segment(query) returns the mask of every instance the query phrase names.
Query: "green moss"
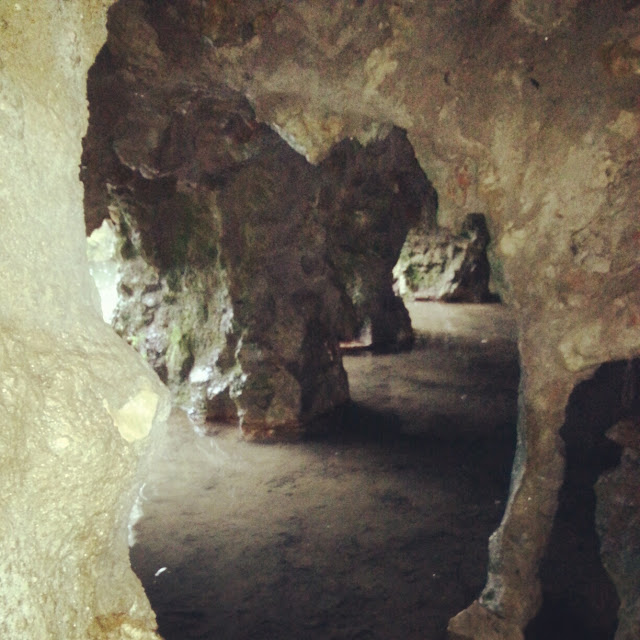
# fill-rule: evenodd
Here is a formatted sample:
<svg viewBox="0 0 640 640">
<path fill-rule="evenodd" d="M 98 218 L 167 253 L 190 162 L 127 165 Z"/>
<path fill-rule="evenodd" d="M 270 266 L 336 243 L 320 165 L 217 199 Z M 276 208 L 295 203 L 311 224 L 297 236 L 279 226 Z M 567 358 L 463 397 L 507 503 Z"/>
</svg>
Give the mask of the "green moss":
<svg viewBox="0 0 640 640">
<path fill-rule="evenodd" d="M 217 259 L 219 239 L 212 222 L 213 214 L 206 204 L 201 204 L 193 194 L 183 193 L 176 193 L 172 198 L 169 207 L 175 210 L 175 214 L 167 218 L 166 223 L 170 226 L 169 233 L 162 235 L 162 244 L 157 246 L 157 254 L 158 262 L 171 270 L 181 270 L 188 265 L 203 265 L 210 264 Z"/>
<path fill-rule="evenodd" d="M 418 289 L 420 283 L 421 277 L 421 273 L 419 268 L 414 264 L 409 264 L 404 271 L 404 276 L 406 281 L 409 288 L 414 291 Z"/>
<path fill-rule="evenodd" d="M 169 378 L 177 378 L 180 382 L 186 379 L 195 361 L 195 342 L 194 337 L 189 327 L 182 326 L 175 324 L 171 329 L 169 333 L 169 344 L 166 355 L 167 368 L 169 373 Z"/>
</svg>

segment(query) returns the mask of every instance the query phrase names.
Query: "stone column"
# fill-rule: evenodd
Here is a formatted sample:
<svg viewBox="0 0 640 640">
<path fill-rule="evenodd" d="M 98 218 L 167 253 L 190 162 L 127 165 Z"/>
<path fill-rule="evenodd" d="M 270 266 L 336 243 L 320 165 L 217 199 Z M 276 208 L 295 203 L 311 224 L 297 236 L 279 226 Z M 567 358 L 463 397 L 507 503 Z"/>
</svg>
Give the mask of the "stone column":
<svg viewBox="0 0 640 640">
<path fill-rule="evenodd" d="M 522 375 L 520 385 L 517 447 L 513 466 L 509 500 L 500 526 L 491 536 L 489 546 L 489 562 L 487 583 L 479 599 L 450 621 L 448 629 L 450 640 L 522 640 L 524 628 L 537 612 L 541 604 L 541 588 L 537 573 L 551 532 L 564 472 L 563 444 L 559 432 L 564 422 L 565 408 L 575 381 L 554 359 L 552 350 L 538 343 L 535 326 L 524 330 L 519 343 Z"/>
<path fill-rule="evenodd" d="M 41 0 L 34 2 L 0 0 L 0 264 L 0 422 L 0 637 L 31 640 L 157 639 L 155 617 L 141 586 L 129 565 L 127 539 L 128 518 L 152 442 L 159 438 L 168 409 L 168 394 L 147 366 L 101 320 L 95 291 L 88 272 L 82 205 L 82 188 L 78 177 L 82 138 L 87 125 L 86 73 L 105 37 L 106 0 Z"/>
</svg>

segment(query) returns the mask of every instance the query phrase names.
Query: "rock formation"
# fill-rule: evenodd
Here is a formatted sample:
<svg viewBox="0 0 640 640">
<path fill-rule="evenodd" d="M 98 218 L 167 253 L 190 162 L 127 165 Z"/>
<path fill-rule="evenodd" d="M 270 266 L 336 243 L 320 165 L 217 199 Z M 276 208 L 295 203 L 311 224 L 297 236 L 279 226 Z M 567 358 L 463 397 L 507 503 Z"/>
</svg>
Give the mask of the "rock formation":
<svg viewBox="0 0 640 640">
<path fill-rule="evenodd" d="M 144 1 L 118 2 L 109 16 L 109 39 L 90 74 L 89 97 L 92 110 L 83 159 L 87 228 L 92 229 L 110 214 L 121 236 L 120 298 L 113 325 L 143 355 L 173 391 L 175 401 L 200 418 L 232 419 L 237 412 L 245 436 L 254 439 L 289 438 L 348 400 L 348 387 L 337 341 L 353 338 L 363 325 L 370 324 L 376 348 L 403 348 L 413 341 L 408 313 L 392 289 L 391 273 L 410 225 L 435 216 L 435 197 L 405 135 L 399 128 L 387 127 L 365 146 L 352 140 L 337 145 L 319 166 L 313 166 L 268 126 L 258 123 L 246 97 L 218 82 L 187 18 L 166 7 L 146 14 Z M 169 31 L 177 37 L 162 40 Z"/>
<path fill-rule="evenodd" d="M 640 122 L 637 105 L 638 3 L 561 1 L 549 6 L 527 0 L 452 3 L 441 0 L 427 3 L 315 2 L 280 3 L 267 1 L 243 3 L 241 11 L 232 3 L 167 3 L 186 27 L 171 34 L 143 27 L 134 47 L 147 67 L 135 76 L 141 81 L 160 57 L 164 41 L 178 64 L 189 67 L 183 47 L 188 29 L 198 32 L 194 48 L 205 58 L 209 76 L 247 97 L 255 114 L 312 163 L 320 167 L 338 143 L 349 138 L 366 145 L 394 126 L 404 129 L 420 164 L 438 192 L 440 225 L 458 229 L 468 212 L 484 212 L 490 237 L 491 289 L 517 311 L 522 372 L 518 445 L 510 497 L 501 526 L 491 539 L 488 583 L 477 603 L 451 623 L 452 638 L 518 637 L 541 604 L 541 592 L 537 574 L 552 526 L 565 468 L 560 432 L 571 390 L 604 362 L 636 356 L 640 348 L 637 205 L 639 188 L 637 139 Z M 140 0 L 126 25 L 139 24 L 146 5 Z M 112 35 L 125 51 L 127 40 L 117 28 Z M 157 150 L 156 141 L 141 134 L 142 142 Z M 139 128 L 129 127 L 134 139 Z M 140 171 L 148 166 L 141 156 Z"/>
<path fill-rule="evenodd" d="M 128 519 L 151 446 L 162 433 L 161 422 L 168 413 L 168 394 L 151 370 L 101 320 L 96 291 L 88 271 L 82 211 L 82 187 L 78 177 L 81 142 L 87 123 L 85 75 L 105 37 L 105 1 L 45 0 L 36 3 L 0 2 L 0 214 L 3 225 L 0 255 L 3 283 L 0 289 L 0 413 L 2 417 L 0 483 L 2 506 L 0 513 L 0 637 L 9 639 L 66 640 L 150 640 L 157 638 L 155 618 L 140 583 L 130 568 L 127 541 Z"/>
<path fill-rule="evenodd" d="M 466 216 L 459 234 L 453 234 L 448 228 L 426 231 L 418 227 L 411 230 L 404 245 L 399 259 L 393 270 L 395 281 L 395 287 L 400 295 L 414 299 L 450 302 L 489 302 L 495 300 L 489 290 L 490 267 L 486 252 L 490 239 L 483 214 L 474 213 Z"/>
<path fill-rule="evenodd" d="M 538 572 L 553 525 L 565 464 L 561 429 L 571 391 L 605 363 L 636 358 L 640 352 L 638 89 L 640 51 L 639 2 L 499 0 L 484 2 L 277 1 L 215 2 L 121 0 L 112 12 L 108 53 L 118 66 L 107 100 L 88 99 L 104 114 L 100 143 L 83 160 L 88 212 L 112 207 L 132 260 L 144 259 L 140 290 L 124 282 L 155 319 L 156 299 L 180 295 L 191 282 L 221 297 L 162 320 L 179 328 L 159 338 L 158 351 L 170 352 L 165 379 L 194 374 L 209 401 L 207 365 L 219 367 L 223 399 L 233 397 L 247 423 L 266 436 L 274 425 L 296 425 L 347 398 L 336 339 L 372 310 L 343 294 L 358 278 L 340 280 L 339 243 L 321 237 L 336 209 L 320 208 L 323 165 L 343 143 L 355 146 L 340 152 L 358 159 L 359 147 L 375 149 L 395 127 L 402 130 L 438 194 L 440 224 L 457 229 L 470 211 L 486 214 L 493 289 L 517 312 L 522 373 L 518 438 L 510 495 L 501 526 L 491 537 L 487 586 L 476 602 L 450 622 L 451 638 L 518 639 L 542 603 Z M 2 635 L 65 638 L 154 637 L 153 615 L 127 563 L 123 529 L 152 420 L 166 408 L 160 385 L 100 321 L 82 248 L 81 188 L 76 176 L 85 122 L 85 73 L 103 40 L 104 1 L 44 0 L 37 3 L 0 2 L 0 96 L 2 252 L 3 437 Z M 608 531 L 614 512 L 600 520 L 604 554 L 620 596 L 619 634 L 636 633 L 632 567 L 620 569 Z M 196 352 L 182 327 L 208 322 L 225 337 Z M 392 306 L 388 282 L 381 285 L 382 327 L 403 314 Z M 633 479 L 633 421 L 624 440 L 623 472 Z M 613 475 L 599 491 L 624 497 L 627 488 Z M 397 240 L 393 225 L 387 228 L 394 240 L 379 256 L 390 265 Z M 287 274 L 271 265 L 273 260 L 299 259 Z M 234 118 L 216 117 L 220 102 L 231 101 Z M 332 197 L 342 211 L 352 207 L 339 189 Z M 403 183 L 399 179 L 378 197 L 390 200 Z M 286 157 L 286 173 L 280 181 L 272 166 Z M 234 390 L 245 374 L 244 401 Z M 317 197 L 298 199 L 285 186 Z M 264 312 L 272 326 L 252 321 Z M 219 315 L 230 301 L 234 317 Z M 272 230 L 266 238 L 258 232 L 263 222 Z M 367 188 L 356 201 L 377 196 Z M 291 336 L 287 352 L 279 335 Z M 89 228 L 100 223 L 89 213 Z"/>
</svg>

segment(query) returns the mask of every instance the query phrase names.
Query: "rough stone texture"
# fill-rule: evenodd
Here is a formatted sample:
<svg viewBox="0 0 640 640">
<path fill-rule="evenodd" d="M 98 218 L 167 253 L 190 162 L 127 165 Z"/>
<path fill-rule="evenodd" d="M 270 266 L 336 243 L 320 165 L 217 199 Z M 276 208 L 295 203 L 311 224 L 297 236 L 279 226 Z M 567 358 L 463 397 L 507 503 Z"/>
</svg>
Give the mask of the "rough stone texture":
<svg viewBox="0 0 640 640">
<path fill-rule="evenodd" d="M 469 607 L 450 620 L 447 630 L 450 640 L 523 640 L 524 637 L 520 628 L 511 622 L 504 620 L 484 607 L 476 601 Z"/>
<path fill-rule="evenodd" d="M 252 21 L 253 35 L 244 42 L 211 47 L 208 54 L 226 82 L 249 97 L 259 118 L 276 126 L 289 141 L 315 162 L 325 157 L 337 140 L 349 136 L 363 140 L 390 122 L 406 129 L 421 164 L 438 193 L 440 223 L 455 228 L 469 211 L 484 211 L 493 243 L 490 253 L 494 289 L 518 312 L 522 370 L 518 448 L 509 503 L 501 526 L 492 538 L 488 583 L 480 603 L 508 623 L 523 628 L 541 603 L 536 571 L 552 526 L 564 464 L 559 430 L 570 391 L 602 362 L 636 355 L 640 349 L 640 304 L 637 202 L 640 188 L 638 153 L 638 5 L 600 1 L 588 3 L 562 2 L 546 9 L 534 2 L 341 3 L 309 2 L 289 3 L 273 9 L 268 19 Z"/>
<path fill-rule="evenodd" d="M 122 237 L 121 297 L 113 325 L 137 348 L 170 386 L 178 403 L 205 418 L 232 417 L 234 401 L 245 436 L 260 439 L 294 437 L 304 425 L 348 401 L 348 388 L 337 340 L 350 339 L 366 324 L 371 326 L 375 347 L 399 349 L 412 343 L 409 315 L 391 288 L 391 271 L 410 225 L 435 215 L 435 196 L 403 131 L 387 127 L 365 147 L 352 140 L 336 146 L 320 166 L 312 166 L 268 126 L 258 123 L 245 97 L 214 81 L 205 51 L 199 48 L 189 14 L 167 7 L 149 12 L 141 0 L 119 2 L 110 13 L 108 43 L 90 74 L 89 95 L 92 112 L 83 158 L 87 225 L 91 230 L 109 213 Z"/>
<path fill-rule="evenodd" d="M 350 137 L 366 144 L 394 124 L 405 129 L 418 159 L 438 193 L 440 224 L 455 228 L 470 211 L 484 211 L 493 242 L 489 252 L 494 289 L 517 312 L 522 375 L 517 451 L 510 497 L 501 526 L 491 539 L 488 584 L 477 605 L 468 610 L 468 630 L 489 611 L 501 618 L 507 628 L 524 627 L 541 603 L 537 569 L 552 527 L 564 465 L 560 431 L 570 391 L 604 362 L 636 356 L 640 351 L 640 315 L 638 202 L 640 189 L 638 85 L 640 68 L 639 9 L 637 2 L 559 2 L 546 5 L 528 0 L 400 2 L 331 2 L 311 0 L 292 3 L 248 2 L 235 17 L 235 2 L 209 3 L 202 10 L 189 2 L 166 3 L 187 10 L 185 23 L 199 26 L 198 50 L 205 56 L 212 76 L 248 97 L 257 116 L 313 162 L 322 162 L 337 142 Z M 160 37 L 147 30 L 148 36 L 130 40 L 143 56 L 139 77 L 154 75 Z M 180 34 L 161 33 L 166 42 L 182 42 Z M 175 60 L 184 64 L 189 57 L 176 51 Z"/>
<path fill-rule="evenodd" d="M 447 228 L 426 232 L 418 226 L 409 232 L 398 261 L 393 270 L 395 281 L 394 288 L 405 298 L 428 300 L 438 300 L 446 302 L 488 302 L 494 299 L 489 290 L 490 267 L 486 252 L 490 239 L 483 214 L 476 213 L 467 215 L 459 234 L 454 234 Z"/>
<path fill-rule="evenodd" d="M 161 432 L 160 423 L 168 413 L 168 395 L 148 367 L 101 320 L 95 288 L 88 273 L 82 210 L 82 188 L 78 176 L 82 137 L 87 121 L 85 87 L 87 70 L 104 38 L 106 1 L 41 1 L 36 3 L 0 2 L 0 218 L 4 227 L 0 241 L 0 268 L 4 278 L 0 293 L 0 413 L 2 424 L 0 439 L 0 637 L 45 640 L 153 640 L 156 620 L 141 586 L 129 565 L 127 538 L 128 518 L 150 448 Z"/>
<path fill-rule="evenodd" d="M 184 215 L 184 210 L 194 212 L 200 221 L 193 235 L 190 228 L 178 239 L 177 248 L 163 248 L 167 256 L 163 261 L 178 253 L 184 254 L 182 258 L 176 256 L 172 268 L 164 268 L 146 253 L 139 226 L 144 210 L 134 201 L 127 203 L 127 197 L 116 197 L 111 206 L 111 215 L 119 221 L 115 226 L 119 233 L 120 247 L 115 261 L 118 266 L 118 300 L 113 319 L 113 326 L 148 362 L 172 391 L 174 403 L 189 409 L 195 417 L 221 418 L 219 396 L 236 396 L 245 378 L 236 357 L 239 333 L 235 328 L 228 283 L 216 241 L 221 232 L 217 210 L 197 203 L 198 194 L 185 195 L 176 193 L 160 205 Z M 201 262 L 198 250 L 203 238 L 207 238 L 203 252 L 213 257 L 209 264 Z M 151 255 L 163 246 L 150 243 Z M 229 412 L 228 419 L 237 419 L 237 412 Z M 138 215 L 132 214 L 133 207 Z"/>
</svg>

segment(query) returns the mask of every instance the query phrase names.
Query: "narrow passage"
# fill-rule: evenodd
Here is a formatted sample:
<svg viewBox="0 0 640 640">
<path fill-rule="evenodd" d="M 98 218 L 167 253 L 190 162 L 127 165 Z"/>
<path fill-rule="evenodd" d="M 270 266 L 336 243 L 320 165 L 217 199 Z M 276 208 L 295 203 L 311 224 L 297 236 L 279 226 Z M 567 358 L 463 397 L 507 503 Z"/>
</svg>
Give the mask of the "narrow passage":
<svg viewBox="0 0 640 640">
<path fill-rule="evenodd" d="M 193 639 L 334 640 L 442 640 L 448 619 L 472 601 L 482 588 L 486 572 L 487 538 L 499 523 L 504 507 L 514 446 L 518 368 L 513 321 L 501 305 L 449 305 L 416 302 L 409 308 L 418 339 L 414 352 L 388 355 L 358 354 L 344 356 L 354 402 L 344 413 L 341 426 L 334 434 L 295 444 L 259 445 L 241 442 L 235 429 L 219 426 L 212 437 L 196 435 L 186 415 L 174 411 L 165 448 L 158 453 L 143 492 L 143 516 L 135 528 L 136 543 L 131 550 L 132 564 L 147 590 L 165 640 Z"/>
</svg>

